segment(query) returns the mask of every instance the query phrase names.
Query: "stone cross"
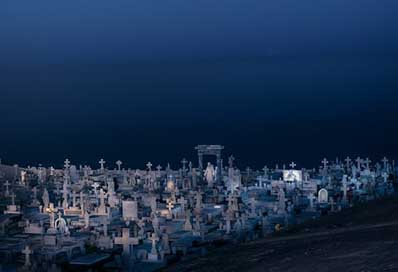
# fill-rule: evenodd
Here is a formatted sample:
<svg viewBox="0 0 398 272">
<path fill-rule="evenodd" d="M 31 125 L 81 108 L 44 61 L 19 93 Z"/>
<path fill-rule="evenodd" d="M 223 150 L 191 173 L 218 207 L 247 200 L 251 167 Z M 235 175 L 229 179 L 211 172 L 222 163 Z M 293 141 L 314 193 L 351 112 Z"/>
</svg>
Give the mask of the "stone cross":
<svg viewBox="0 0 398 272">
<path fill-rule="evenodd" d="M 149 161 L 146 165 L 148 169 L 148 171 L 151 171 L 152 163 L 150 162 Z"/>
<path fill-rule="evenodd" d="M 326 169 L 327 168 L 327 164 L 329 163 L 325 157 L 322 161 L 323 167 L 323 169 Z"/>
<path fill-rule="evenodd" d="M 293 162 L 289 165 L 293 170 L 295 168 L 296 164 Z"/>
<path fill-rule="evenodd" d="M 104 164 L 107 163 L 103 160 L 105 159 L 101 159 L 99 162 L 101 168 L 100 169 L 102 172 L 104 169 Z"/>
<path fill-rule="evenodd" d="M 130 255 L 131 249 L 130 251 L 131 247 L 129 246 L 138 245 L 139 242 L 137 238 L 131 237 L 130 236 L 130 232 L 129 228 L 123 228 L 121 237 L 115 237 L 114 243 L 116 244 L 123 245 L 123 254 L 126 255 Z"/>
<path fill-rule="evenodd" d="M 121 160 L 117 160 L 119 161 L 116 161 L 116 164 L 118 168 L 119 173 L 121 170 L 122 161 Z"/>
<path fill-rule="evenodd" d="M 264 171 L 264 175 L 267 176 L 268 172 L 268 167 L 265 165 L 262 170 Z"/>
<path fill-rule="evenodd" d="M 181 162 L 183 166 L 183 170 L 185 173 L 186 167 L 186 165 L 188 162 L 184 157 Z"/>
<path fill-rule="evenodd" d="M 156 242 L 160 240 L 159 239 L 155 232 L 154 231 L 149 239 L 149 241 L 150 239 L 152 243 L 151 254 L 156 255 L 157 255 Z"/>
<path fill-rule="evenodd" d="M 156 168 L 159 176 L 160 176 L 160 172 L 162 168 L 159 164 Z"/>
<path fill-rule="evenodd" d="M 6 188 L 6 190 L 5 195 L 8 196 L 9 194 L 9 186 L 11 185 L 8 180 L 4 183 L 4 185 Z"/>
<path fill-rule="evenodd" d="M 387 166 L 388 160 L 385 156 L 382 160 L 382 161 L 384 165 L 384 169 L 387 169 Z"/>
<path fill-rule="evenodd" d="M 32 252 L 32 251 L 28 245 L 26 245 L 24 249 L 23 251 L 22 249 L 22 252 L 25 256 L 25 261 L 24 265 L 25 267 L 29 267 L 31 265 L 30 260 L 30 255 Z"/>
<path fill-rule="evenodd" d="M 347 168 L 349 168 L 351 160 L 347 155 L 347 158 L 345 160 Z"/>
<path fill-rule="evenodd" d="M 362 159 L 359 157 L 357 157 L 356 161 L 357 163 L 357 167 L 359 171 L 361 168 Z"/>
</svg>

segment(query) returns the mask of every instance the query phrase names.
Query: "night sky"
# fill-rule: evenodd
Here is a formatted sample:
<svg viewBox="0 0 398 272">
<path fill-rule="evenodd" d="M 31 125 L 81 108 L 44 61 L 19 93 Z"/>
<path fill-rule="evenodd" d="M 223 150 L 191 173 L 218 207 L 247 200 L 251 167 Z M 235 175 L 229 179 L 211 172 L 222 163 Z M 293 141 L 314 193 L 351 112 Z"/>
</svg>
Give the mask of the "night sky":
<svg viewBox="0 0 398 272">
<path fill-rule="evenodd" d="M 385 156 L 398 159 L 398 1 L 394 0 L 243 0 L 186 0 L 142 1 L 130 0 L 62 1 L 0 0 L 0 156 L 7 164 L 34 165 L 39 163 L 60 167 L 67 156 L 76 164 L 89 163 L 96 167 L 102 156 L 112 169 L 116 160 L 121 159 L 125 167 L 144 168 L 148 160 L 155 165 L 169 162 L 176 168 L 183 157 L 196 161 L 194 146 L 198 144 L 221 144 L 226 147 L 225 156 L 233 154 L 239 167 L 253 166 L 258 168 L 295 161 L 299 167 L 316 167 L 323 157 L 368 156 L 375 160 Z"/>
</svg>

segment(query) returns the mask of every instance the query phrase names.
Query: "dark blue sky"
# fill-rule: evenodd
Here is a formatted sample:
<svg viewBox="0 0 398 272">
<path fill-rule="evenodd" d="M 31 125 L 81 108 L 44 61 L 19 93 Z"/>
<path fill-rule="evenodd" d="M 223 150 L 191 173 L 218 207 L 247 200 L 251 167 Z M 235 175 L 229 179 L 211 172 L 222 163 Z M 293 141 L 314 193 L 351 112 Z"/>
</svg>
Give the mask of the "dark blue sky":
<svg viewBox="0 0 398 272">
<path fill-rule="evenodd" d="M 226 153 L 233 153 L 241 167 L 296 161 L 301 166 L 315 166 L 324 155 L 331 158 L 340 155 L 397 156 L 398 122 L 398 16 L 398 2 L 391 0 L 365 0 L 361 1 L 333 0 L 246 0 L 193 1 L 189 0 L 159 1 L 108 0 L 86 1 L 27 1 L 1 0 L 0 5 L 0 111 L 1 120 L 0 156 L 5 162 L 25 164 L 43 163 L 60 165 L 65 157 L 83 163 L 96 163 L 101 156 L 110 162 L 121 158 L 129 167 L 143 167 L 147 161 L 164 164 L 169 161 L 175 165 L 183 157 L 194 159 L 194 145 L 206 143 L 220 143 L 227 147 Z"/>
</svg>

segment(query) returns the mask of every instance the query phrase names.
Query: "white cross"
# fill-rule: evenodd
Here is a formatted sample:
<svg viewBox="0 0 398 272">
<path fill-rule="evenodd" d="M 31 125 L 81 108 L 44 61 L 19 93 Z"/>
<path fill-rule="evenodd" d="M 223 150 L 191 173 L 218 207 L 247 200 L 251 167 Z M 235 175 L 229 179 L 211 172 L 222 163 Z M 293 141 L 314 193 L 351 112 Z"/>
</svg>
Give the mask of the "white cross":
<svg viewBox="0 0 398 272">
<path fill-rule="evenodd" d="M 152 246 L 151 253 L 155 255 L 157 254 L 156 247 L 156 243 L 159 239 L 154 231 L 149 239 L 150 240 L 152 241 Z"/>
<path fill-rule="evenodd" d="M 382 161 L 384 165 L 385 170 L 387 167 L 388 160 L 385 156 L 382 160 Z"/>
<path fill-rule="evenodd" d="M 369 164 L 370 166 L 371 160 L 369 158 L 365 158 L 367 159 L 363 162 L 366 164 L 366 168 L 369 169 Z"/>
<path fill-rule="evenodd" d="M 187 169 L 186 168 L 186 165 L 188 162 L 184 157 L 181 162 L 183 166 L 183 170 Z"/>
<path fill-rule="evenodd" d="M 345 161 L 348 168 L 350 165 L 351 160 L 347 155 L 347 159 L 346 157 Z"/>
<path fill-rule="evenodd" d="M 293 168 L 294 169 L 296 165 L 293 161 L 289 166 Z"/>
<path fill-rule="evenodd" d="M 25 254 L 25 265 L 26 267 L 31 265 L 30 260 L 30 255 L 32 252 L 29 246 L 27 245 L 26 245 L 24 250 L 22 250 L 22 253 Z"/>
<path fill-rule="evenodd" d="M 148 162 L 146 166 L 147 166 L 148 170 L 151 171 L 152 163 L 150 162 Z"/>
<path fill-rule="evenodd" d="M 160 173 L 160 172 L 162 168 L 159 164 L 156 168 L 159 173 Z"/>
<path fill-rule="evenodd" d="M 105 159 L 101 159 L 99 162 L 100 166 L 101 166 L 101 170 L 104 170 L 104 164 L 107 163 L 103 160 Z"/>
<path fill-rule="evenodd" d="M 361 167 L 362 159 L 359 157 L 358 156 L 356 160 L 357 164 L 357 168 L 360 169 Z"/>
<path fill-rule="evenodd" d="M 129 228 L 123 228 L 121 237 L 115 237 L 114 243 L 116 244 L 123 245 L 123 254 L 128 255 L 130 255 L 130 246 L 137 245 L 138 245 L 139 242 L 137 238 L 131 237 L 130 236 Z"/>
<path fill-rule="evenodd" d="M 119 160 L 115 162 L 117 163 L 116 164 L 118 167 L 118 171 L 122 170 L 121 169 L 122 162 L 123 161 Z"/>
<path fill-rule="evenodd" d="M 322 163 L 325 170 L 327 168 L 327 164 L 329 163 L 325 157 L 322 161 Z"/>
</svg>

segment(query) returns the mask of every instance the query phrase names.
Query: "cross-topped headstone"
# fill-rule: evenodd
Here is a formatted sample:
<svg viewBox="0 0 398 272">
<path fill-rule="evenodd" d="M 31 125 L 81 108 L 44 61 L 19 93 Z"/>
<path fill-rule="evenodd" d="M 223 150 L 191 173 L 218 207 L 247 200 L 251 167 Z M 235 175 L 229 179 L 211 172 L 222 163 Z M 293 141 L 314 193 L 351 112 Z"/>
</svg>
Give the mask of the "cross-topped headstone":
<svg viewBox="0 0 398 272">
<path fill-rule="evenodd" d="M 30 260 L 30 255 L 32 252 L 32 251 L 28 245 L 26 245 L 24 249 L 23 248 L 22 252 L 25 256 L 25 261 L 24 265 L 25 267 L 29 267 L 31 265 Z"/>
<path fill-rule="evenodd" d="M 117 160 L 119 161 L 116 161 L 116 164 L 118 168 L 119 173 L 121 170 L 122 161 L 121 160 Z"/>
<path fill-rule="evenodd" d="M 148 171 L 151 171 L 152 165 L 152 164 L 153 163 L 149 162 L 146 164 Z"/>
<path fill-rule="evenodd" d="M 106 163 L 104 159 L 101 159 L 99 162 L 100 166 L 100 170 L 103 171 L 104 169 L 104 164 Z"/>
<path fill-rule="evenodd" d="M 130 236 L 130 232 L 129 228 L 123 228 L 122 231 L 122 236 L 120 237 L 115 237 L 114 242 L 116 244 L 123 245 L 123 254 L 129 256 L 131 251 L 131 246 L 136 245 L 138 245 L 139 242 L 137 238 L 131 237 Z"/>
</svg>

